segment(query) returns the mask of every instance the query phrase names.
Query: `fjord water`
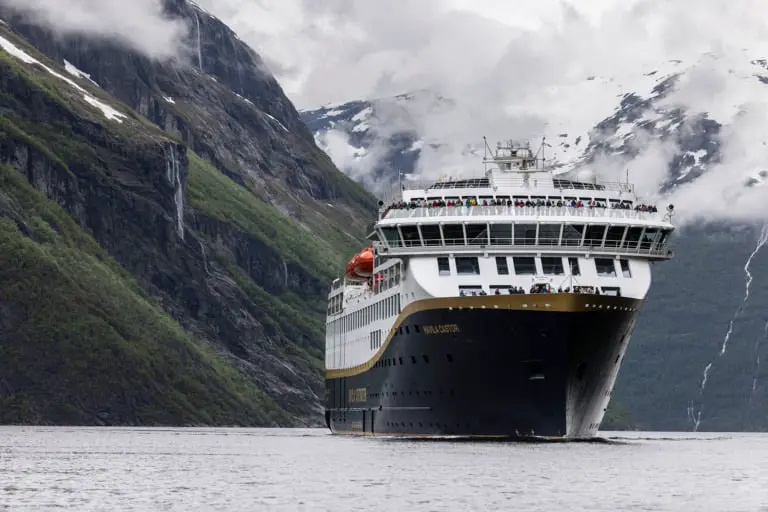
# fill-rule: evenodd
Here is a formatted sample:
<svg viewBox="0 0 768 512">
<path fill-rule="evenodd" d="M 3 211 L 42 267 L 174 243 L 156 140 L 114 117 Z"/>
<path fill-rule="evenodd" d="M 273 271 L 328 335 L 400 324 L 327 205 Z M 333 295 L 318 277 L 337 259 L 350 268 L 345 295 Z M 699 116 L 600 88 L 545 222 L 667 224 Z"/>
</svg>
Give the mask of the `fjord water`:
<svg viewBox="0 0 768 512">
<path fill-rule="evenodd" d="M 768 510 L 768 434 L 688 434 L 602 433 L 607 442 L 534 444 L 349 438 L 329 435 L 325 430 L 81 428 L 40 428 L 0 427 L 0 510 L 213 511 L 305 510 L 310 511 L 422 510 L 609 511 L 742 511 Z"/>
</svg>

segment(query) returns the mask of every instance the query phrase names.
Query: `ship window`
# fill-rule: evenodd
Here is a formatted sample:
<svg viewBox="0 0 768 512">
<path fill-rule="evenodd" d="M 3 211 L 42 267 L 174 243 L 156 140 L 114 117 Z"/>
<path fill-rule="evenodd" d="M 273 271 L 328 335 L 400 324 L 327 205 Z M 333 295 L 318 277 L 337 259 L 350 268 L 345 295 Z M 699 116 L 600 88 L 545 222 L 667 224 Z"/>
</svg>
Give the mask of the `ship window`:
<svg viewBox="0 0 768 512">
<path fill-rule="evenodd" d="M 490 233 L 491 245 L 512 245 L 512 224 L 492 224 L 490 227 Z"/>
<path fill-rule="evenodd" d="M 622 226 L 612 226 L 608 228 L 606 239 L 605 247 L 618 247 L 620 244 L 625 232 L 626 227 Z"/>
<path fill-rule="evenodd" d="M 562 245 L 572 247 L 576 246 L 580 246 L 584 231 L 585 227 L 584 225 L 570 225 L 566 224 L 564 227 L 562 237 Z"/>
<path fill-rule="evenodd" d="M 671 233 L 671 230 L 663 230 L 660 238 L 658 242 L 658 248 L 663 248 L 667 242 L 668 238 Z"/>
<path fill-rule="evenodd" d="M 421 246 L 421 243 L 417 226 L 413 225 L 401 225 L 400 229 L 402 233 L 404 245 L 405 247 Z"/>
<path fill-rule="evenodd" d="M 603 277 L 616 277 L 616 271 L 614 261 L 613 259 L 601 258 L 596 258 L 595 263 L 598 276 Z"/>
<path fill-rule="evenodd" d="M 464 239 L 464 235 L 463 226 L 454 224 L 443 225 L 443 233 L 445 240 L 446 245 L 465 245 Z"/>
<path fill-rule="evenodd" d="M 547 275 L 564 275 L 564 270 L 563 265 L 562 258 L 558 257 L 544 257 L 541 259 L 542 263 L 543 273 Z"/>
<path fill-rule="evenodd" d="M 516 276 L 517 275 L 536 275 L 536 270 L 535 261 L 533 257 L 513 257 L 513 263 Z"/>
<path fill-rule="evenodd" d="M 640 251 L 650 251 L 660 234 L 659 230 L 655 229 L 647 229 L 644 234 L 641 241 L 640 246 Z"/>
<path fill-rule="evenodd" d="M 449 259 L 446 257 L 437 257 L 439 276 L 450 276 L 450 268 Z"/>
<path fill-rule="evenodd" d="M 470 224 L 466 226 L 467 238 L 469 245 L 488 245 L 488 230 L 486 224 Z"/>
<path fill-rule="evenodd" d="M 498 295 L 509 294 L 510 286 L 508 285 L 491 285 L 490 287 L 490 291 L 492 295 Z"/>
<path fill-rule="evenodd" d="M 496 257 L 496 263 L 497 271 L 498 275 L 509 275 L 509 270 L 507 261 L 506 257 Z"/>
<path fill-rule="evenodd" d="M 514 245 L 534 245 L 536 236 L 536 224 L 516 224 L 514 230 Z"/>
<path fill-rule="evenodd" d="M 633 249 L 637 248 L 638 243 L 640 239 L 643 229 L 639 227 L 630 227 L 625 239 L 624 248 Z"/>
<path fill-rule="evenodd" d="M 559 245 L 561 225 L 559 224 L 542 224 L 539 226 L 538 245 Z"/>
<path fill-rule="evenodd" d="M 395 247 L 399 246 L 400 241 L 400 237 L 397 228 L 393 227 L 382 227 L 381 229 L 388 244 Z"/>
<path fill-rule="evenodd" d="M 623 277 L 627 278 L 631 278 L 632 277 L 630 268 L 629 263 L 629 261 L 625 259 L 621 259 L 620 261 Z"/>
<path fill-rule="evenodd" d="M 431 224 L 429 225 L 424 225 L 420 226 L 421 231 L 425 246 L 438 246 L 442 245 L 442 242 L 439 227 L 438 225 Z"/>
<path fill-rule="evenodd" d="M 478 258 L 474 257 L 456 257 L 455 260 L 457 272 L 458 275 L 478 275 L 480 274 Z"/>
<path fill-rule="evenodd" d="M 572 257 L 568 258 L 571 276 L 581 276 L 578 258 Z"/>
<path fill-rule="evenodd" d="M 482 290 L 482 286 L 459 286 L 459 294 L 465 296 L 474 296 L 479 295 Z"/>
<path fill-rule="evenodd" d="M 585 239 L 584 244 L 585 246 L 598 247 L 602 245 L 602 241 L 605 233 L 606 226 L 602 225 L 597 226 L 591 225 L 587 227 Z"/>
</svg>

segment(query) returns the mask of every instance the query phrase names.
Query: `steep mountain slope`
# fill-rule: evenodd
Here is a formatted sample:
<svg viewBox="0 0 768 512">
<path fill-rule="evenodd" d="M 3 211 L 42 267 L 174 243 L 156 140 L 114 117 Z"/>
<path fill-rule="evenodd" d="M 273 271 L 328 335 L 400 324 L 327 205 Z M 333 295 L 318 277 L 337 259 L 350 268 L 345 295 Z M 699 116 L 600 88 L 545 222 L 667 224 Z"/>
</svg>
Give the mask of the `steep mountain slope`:
<svg viewBox="0 0 768 512">
<path fill-rule="evenodd" d="M 688 409 L 702 410 L 700 430 L 768 430 L 768 388 L 766 366 L 758 368 L 758 356 L 768 361 L 768 342 L 765 338 L 768 300 L 763 273 L 768 271 L 768 251 L 758 253 L 750 267 L 753 278 L 749 300 L 735 320 L 726 353 L 718 357 L 730 323 L 745 294 L 745 262 L 754 249 L 758 234 L 753 227 L 724 223 L 684 228 L 676 235 L 674 260 L 654 266 L 654 282 L 621 371 L 615 397 L 632 423 L 640 428 L 660 430 L 684 430 L 694 428 Z M 713 56 L 702 56 L 702 62 L 687 66 L 677 60 L 663 64 L 657 69 L 641 70 L 629 86 L 608 78 L 587 77 L 552 106 L 553 119 L 548 136 L 548 153 L 561 172 L 579 172 L 585 168 L 599 169 L 606 158 L 626 169 L 649 141 L 669 145 L 668 167 L 661 170 L 660 190 L 667 191 L 698 179 L 722 159 L 722 124 L 704 112 L 691 112 L 670 98 L 688 80 L 698 65 L 708 65 Z M 414 96 L 390 100 L 356 101 L 341 105 L 332 105 L 301 113 L 317 140 L 345 172 L 379 194 L 389 193 L 398 180 L 397 171 L 415 173 L 428 134 L 422 133 L 424 101 Z M 728 73 L 749 84 L 768 84 L 765 61 L 729 62 Z M 409 101 L 415 102 L 410 112 L 412 123 L 400 122 L 393 131 L 381 127 L 387 121 L 378 111 L 390 112 L 392 102 L 409 111 Z M 569 124 L 567 101 L 582 100 L 597 105 L 590 119 L 582 117 Z M 763 185 L 768 172 L 757 167 L 748 179 L 734 178 L 738 186 L 755 187 Z M 723 109 L 739 110 L 738 98 L 723 97 Z M 705 391 L 700 391 L 704 368 L 714 360 Z M 454 142 L 429 140 L 433 147 Z M 645 179 L 635 170 L 630 177 L 634 181 Z M 451 103 L 443 101 L 439 108 L 451 109 Z M 353 153 L 356 158 L 342 158 Z"/>
<path fill-rule="evenodd" d="M 9 249 L 0 265 L 0 327 L 4 357 L 0 357 L 0 403 L 18 404 L 3 410 L 5 422 L 73 423 L 319 424 L 325 295 L 329 281 L 360 244 L 376 203 L 362 188 L 343 176 L 317 147 L 292 106 L 252 52 L 226 26 L 183 0 L 168 0 L 165 7 L 171 15 L 199 21 L 200 61 L 196 69 L 181 63 L 158 63 L 110 42 L 55 36 L 1 5 L 0 50 L 0 163 L 6 165 L 0 205 L 4 242 Z M 45 197 L 39 197 L 11 174 L 12 168 Z"/>
</svg>

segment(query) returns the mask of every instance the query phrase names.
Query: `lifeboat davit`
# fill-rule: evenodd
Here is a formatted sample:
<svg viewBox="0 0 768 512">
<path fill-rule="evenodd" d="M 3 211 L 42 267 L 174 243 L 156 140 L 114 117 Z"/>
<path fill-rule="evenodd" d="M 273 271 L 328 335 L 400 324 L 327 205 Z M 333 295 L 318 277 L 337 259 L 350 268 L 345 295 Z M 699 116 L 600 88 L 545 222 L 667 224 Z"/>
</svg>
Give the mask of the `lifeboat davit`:
<svg viewBox="0 0 768 512">
<path fill-rule="evenodd" d="M 356 254 L 348 263 L 345 274 L 347 278 L 358 280 L 365 280 L 371 277 L 373 273 L 374 259 L 373 249 L 369 247 Z"/>
</svg>

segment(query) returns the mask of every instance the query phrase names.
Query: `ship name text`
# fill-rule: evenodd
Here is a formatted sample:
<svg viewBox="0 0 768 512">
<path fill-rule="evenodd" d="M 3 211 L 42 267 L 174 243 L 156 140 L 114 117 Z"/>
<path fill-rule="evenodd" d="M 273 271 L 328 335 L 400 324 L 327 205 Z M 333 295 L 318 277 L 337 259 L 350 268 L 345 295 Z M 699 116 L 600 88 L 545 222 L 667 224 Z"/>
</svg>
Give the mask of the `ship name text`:
<svg viewBox="0 0 768 512">
<path fill-rule="evenodd" d="M 452 334 L 459 333 L 461 328 L 456 324 L 440 324 L 438 325 L 427 325 L 423 326 L 423 332 L 426 334 Z"/>
</svg>

